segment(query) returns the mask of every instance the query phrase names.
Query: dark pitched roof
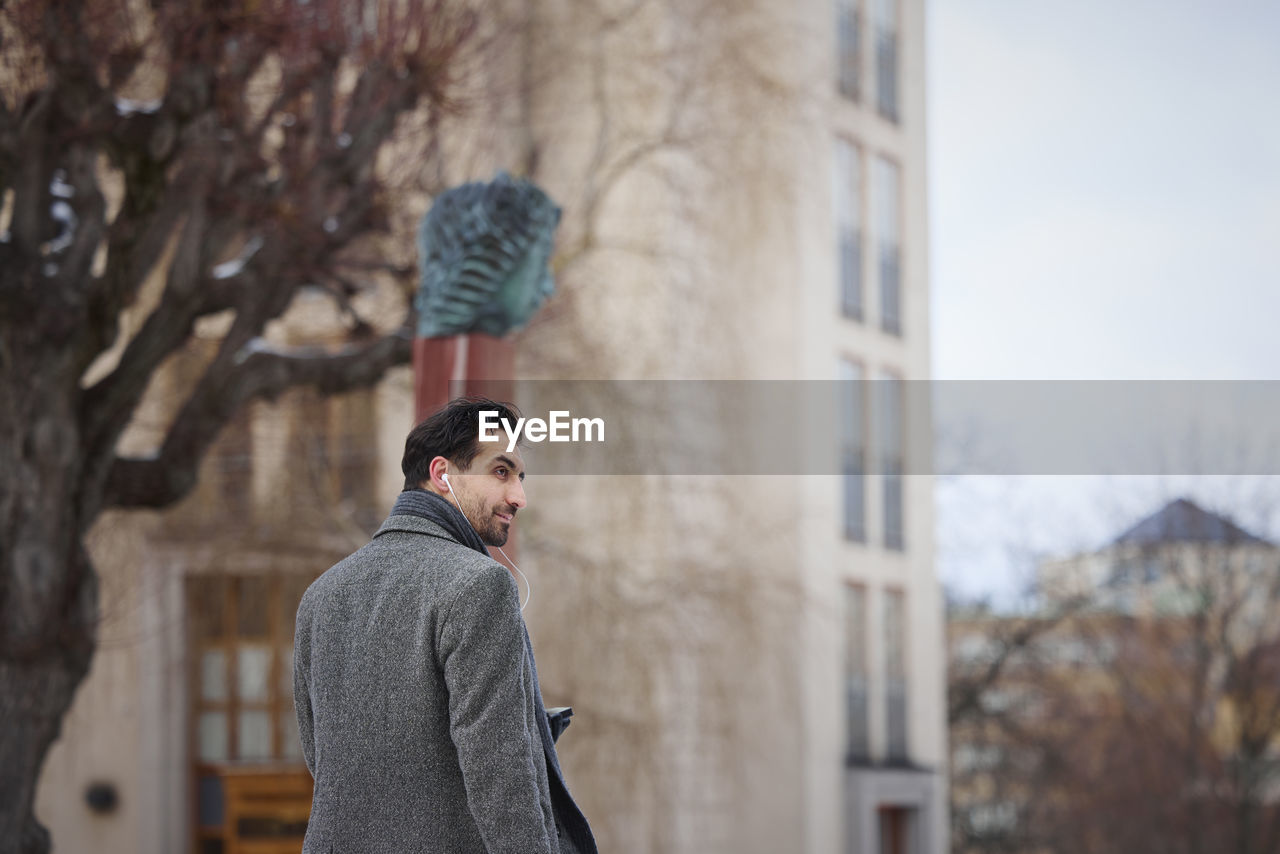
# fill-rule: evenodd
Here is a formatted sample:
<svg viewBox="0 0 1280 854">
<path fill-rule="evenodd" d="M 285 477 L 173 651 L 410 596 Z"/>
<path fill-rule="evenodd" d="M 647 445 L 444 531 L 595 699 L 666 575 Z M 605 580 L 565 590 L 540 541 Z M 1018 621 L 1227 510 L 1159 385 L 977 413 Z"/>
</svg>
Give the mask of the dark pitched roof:
<svg viewBox="0 0 1280 854">
<path fill-rule="evenodd" d="M 1188 499 L 1176 499 L 1155 513 L 1138 522 L 1114 540 L 1113 544 L 1151 545 L 1174 542 L 1217 542 L 1233 544 L 1257 543 L 1270 545 L 1269 541 L 1256 536 L 1244 530 L 1227 518 L 1203 509 Z"/>
</svg>

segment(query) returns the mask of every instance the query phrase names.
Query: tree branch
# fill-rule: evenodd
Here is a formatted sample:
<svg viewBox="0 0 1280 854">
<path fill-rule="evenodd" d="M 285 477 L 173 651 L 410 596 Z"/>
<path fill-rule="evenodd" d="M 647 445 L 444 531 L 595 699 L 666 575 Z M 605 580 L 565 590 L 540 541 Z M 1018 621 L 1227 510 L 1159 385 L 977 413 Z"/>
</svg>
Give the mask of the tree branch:
<svg viewBox="0 0 1280 854">
<path fill-rule="evenodd" d="M 948 726 L 953 726 L 971 716 L 982 711 L 981 701 L 983 693 L 1000 681 L 1007 667 L 1015 656 L 1027 652 L 1035 641 L 1053 630 L 1071 615 L 1079 611 L 1085 604 L 1083 597 L 1067 601 L 1061 609 L 1049 616 L 1019 621 L 1007 635 L 999 639 L 999 650 L 979 675 L 967 679 L 953 678 L 953 686 L 948 692 L 948 705 L 947 714 Z"/>
<path fill-rule="evenodd" d="M 81 402 L 81 423 L 87 446 L 96 452 L 108 453 L 131 416 L 157 366 L 186 340 L 199 309 L 203 295 L 198 290 L 203 264 L 200 250 L 203 240 L 207 216 L 203 202 L 197 200 L 188 214 L 180 235 L 174 261 L 169 271 L 161 302 L 126 348 L 115 370 L 85 392 Z"/>
<path fill-rule="evenodd" d="M 23 164 L 12 184 L 14 194 L 11 221 L 12 240 L 19 251 L 29 257 L 38 256 L 42 225 L 47 221 L 39 212 L 48 200 L 48 170 L 45 163 L 47 132 L 47 125 L 53 102 L 54 90 L 49 88 L 42 91 L 27 103 L 18 124 L 19 155 L 15 159 Z"/>
<path fill-rule="evenodd" d="M 402 328 L 371 343 L 331 355 L 285 353 L 247 345 L 227 372 L 209 371 L 175 421 L 155 458 L 117 458 L 111 467 L 103 500 L 103 507 L 163 507 L 182 499 L 194 486 L 200 461 L 224 425 L 240 406 L 253 399 L 274 399 L 285 390 L 298 385 L 311 385 L 325 396 L 371 385 L 391 367 L 407 363 L 411 358 L 414 323 L 412 315 Z"/>
<path fill-rule="evenodd" d="M 205 90 L 198 73 L 179 75 L 171 84 L 154 112 L 128 111 L 117 117 L 102 147 L 123 178 L 124 190 L 119 209 L 108 230 L 107 271 L 93 283 L 89 303 L 90 333 L 82 348 L 81 369 L 86 368 L 98 354 L 112 346 L 117 335 L 119 314 L 132 303 L 163 253 L 177 223 L 198 193 L 208 192 L 204 177 L 213 162 L 205 140 L 209 133 L 209 119 L 197 122 L 197 114 L 208 105 L 197 96 Z M 196 153 L 171 171 L 176 157 L 192 150 Z"/>
</svg>

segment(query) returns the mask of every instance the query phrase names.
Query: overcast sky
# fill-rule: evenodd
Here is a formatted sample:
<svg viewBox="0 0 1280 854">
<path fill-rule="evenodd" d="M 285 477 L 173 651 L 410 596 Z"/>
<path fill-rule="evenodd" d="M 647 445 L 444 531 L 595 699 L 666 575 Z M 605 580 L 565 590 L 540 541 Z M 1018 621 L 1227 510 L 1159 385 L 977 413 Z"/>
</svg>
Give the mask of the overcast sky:
<svg viewBox="0 0 1280 854">
<path fill-rule="evenodd" d="M 937 379 L 1280 379 L 1280 47 L 1280 1 L 1196 2 L 1192 0 L 927 0 L 933 371 Z M 1006 597 L 1034 561 L 1033 553 L 1067 551 L 1094 545 L 1164 498 L 1186 493 L 1270 529 L 1275 517 L 1255 495 L 1273 489 L 1271 482 L 1225 483 L 1182 478 L 1122 481 L 1093 478 L 967 479 L 939 485 L 939 568 L 945 583 L 968 593 L 993 592 Z"/>
<path fill-rule="evenodd" d="M 1211 2 L 1187 0 L 927 0 L 934 371 L 937 378 L 1001 378 L 1280 379 L 1275 333 L 1280 306 L 1280 1 Z"/>
</svg>

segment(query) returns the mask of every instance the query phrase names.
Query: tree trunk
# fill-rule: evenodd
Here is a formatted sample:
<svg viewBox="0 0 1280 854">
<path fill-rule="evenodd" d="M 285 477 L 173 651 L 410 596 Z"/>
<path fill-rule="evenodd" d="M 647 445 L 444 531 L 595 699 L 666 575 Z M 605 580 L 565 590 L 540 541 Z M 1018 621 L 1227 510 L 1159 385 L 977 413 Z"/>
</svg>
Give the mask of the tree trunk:
<svg viewBox="0 0 1280 854">
<path fill-rule="evenodd" d="M 5 645 L 0 648 L 0 774 L 0 854 L 46 854 L 50 847 L 49 833 L 35 818 L 33 807 L 39 775 L 49 749 L 61 731 L 61 722 L 90 666 L 95 642 L 93 621 L 80 618 L 83 613 L 97 613 L 96 578 L 80 543 L 78 531 L 67 531 L 62 540 L 74 540 L 70 565 L 53 572 L 76 580 L 73 592 L 61 603 L 70 607 L 59 608 L 43 626 L 43 642 L 32 649 L 9 632 L 0 632 Z M 9 598 L 5 605 L 12 605 L 14 573 L 6 566 Z M 50 543 L 50 552 L 58 547 Z"/>
<path fill-rule="evenodd" d="M 49 748 L 60 732 L 61 720 L 70 705 L 77 687 L 87 671 L 88 659 L 78 663 L 65 656 L 53 655 L 24 662 L 0 661 L 0 719 L 5 723 L 0 729 L 0 854 L 46 854 L 51 846 L 49 832 L 36 819 L 33 812 L 35 793 L 40 771 Z"/>
<path fill-rule="evenodd" d="M 0 279 L 0 495 L 0 854 L 42 854 L 50 849 L 49 833 L 34 819 L 33 808 L 37 782 L 47 751 L 60 732 L 61 721 L 89 667 L 94 648 L 98 610 L 97 580 L 81 538 L 90 520 L 79 518 L 86 488 L 79 418 L 79 373 L 75 363 L 76 308 L 37 274 L 22 275 L 11 265 Z"/>
</svg>

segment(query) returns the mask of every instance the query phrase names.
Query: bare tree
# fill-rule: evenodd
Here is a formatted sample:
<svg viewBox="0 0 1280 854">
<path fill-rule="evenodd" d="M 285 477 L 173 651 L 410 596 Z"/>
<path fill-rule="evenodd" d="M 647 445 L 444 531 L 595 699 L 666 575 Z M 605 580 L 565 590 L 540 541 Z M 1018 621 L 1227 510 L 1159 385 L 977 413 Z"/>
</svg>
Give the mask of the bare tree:
<svg viewBox="0 0 1280 854">
<path fill-rule="evenodd" d="M 46 852 L 50 838 L 31 813 L 35 780 L 94 651 L 99 607 L 95 574 L 82 538 L 103 509 L 169 506 L 192 488 L 200 460 L 228 419 L 247 402 L 305 383 L 327 394 L 370 384 L 410 356 L 411 326 L 379 330 L 355 310 L 352 295 L 382 275 L 406 277 L 406 262 L 384 257 L 376 238 L 386 230 L 391 192 L 384 161 L 389 150 L 403 163 L 433 155 L 432 123 L 453 106 L 478 29 L 478 16 L 463 3 L 438 0 L 406 4 L 330 0 L 170 4 L 123 0 L 19 1 L 0 5 L 0 229 L 0 623 L 0 852 Z M 120 457 L 117 444 L 159 367 L 187 341 L 197 320 L 224 313 L 234 315 L 215 355 L 150 456 Z M 262 344 L 265 327 L 284 312 L 300 288 L 322 287 L 340 304 L 351 336 L 340 349 L 300 353 L 274 351 Z M 131 336 L 121 336 L 121 318 L 154 288 L 154 307 Z M 410 138 L 399 131 L 410 114 L 427 118 Z"/>
<path fill-rule="evenodd" d="M 1131 538 L 1121 537 L 1093 565 L 1102 569 L 1086 604 L 997 668 L 989 667 L 978 697 L 1001 695 L 1018 699 L 997 709 L 975 701 L 964 718 L 953 719 L 953 740 L 970 745 L 981 734 L 993 748 L 990 762 L 980 769 L 953 769 L 961 794 L 987 788 L 986 801 L 1016 805 L 1018 815 L 994 828 L 972 828 L 966 809 L 955 809 L 952 840 L 957 851 L 1120 852 L 1138 850 L 1183 854 L 1228 851 L 1251 854 L 1275 850 L 1280 834 L 1276 749 L 1280 742 L 1280 707 L 1276 688 L 1280 654 L 1280 549 L 1196 508 L 1164 538 L 1155 524 Z M 1025 637 L 1024 620 L 992 620 L 1002 633 Z M 951 678 L 963 697 L 973 694 L 963 672 Z M 1160 513 L 1148 521 L 1164 523 L 1170 517 Z"/>
<path fill-rule="evenodd" d="M 1001 683 L 1008 668 L 1017 666 L 1024 659 L 1035 654 L 1036 646 L 1063 621 L 1080 610 L 1087 601 L 1076 597 L 1055 605 L 1051 612 L 1024 617 L 1008 617 L 990 620 L 989 632 L 984 638 L 986 648 L 983 654 L 970 661 L 973 666 L 955 669 L 949 679 L 947 715 L 948 726 L 956 726 L 971 718 L 987 714 L 982 703 L 985 692 Z M 984 602 L 977 610 L 980 615 L 996 616 Z M 953 612 L 962 613 L 965 606 L 951 604 Z"/>
</svg>

